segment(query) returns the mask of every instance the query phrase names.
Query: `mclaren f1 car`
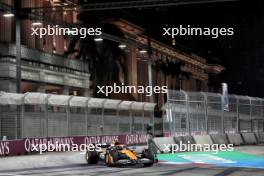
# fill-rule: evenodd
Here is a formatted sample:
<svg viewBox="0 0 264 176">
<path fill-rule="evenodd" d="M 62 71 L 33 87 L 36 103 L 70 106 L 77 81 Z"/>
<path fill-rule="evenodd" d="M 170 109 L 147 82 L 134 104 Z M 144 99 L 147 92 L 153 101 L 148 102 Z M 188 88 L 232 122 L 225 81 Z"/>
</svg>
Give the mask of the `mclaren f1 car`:
<svg viewBox="0 0 264 176">
<path fill-rule="evenodd" d="M 90 151 L 88 149 L 85 156 L 88 164 L 96 164 L 100 162 L 104 162 L 106 166 L 110 167 L 114 167 L 114 166 L 118 167 L 136 165 L 141 165 L 145 167 L 151 166 L 157 161 L 154 153 L 147 149 L 144 149 L 141 153 L 137 153 L 133 150 L 126 146 L 115 143 L 116 144 L 108 145 L 102 145 L 100 151 Z"/>
</svg>

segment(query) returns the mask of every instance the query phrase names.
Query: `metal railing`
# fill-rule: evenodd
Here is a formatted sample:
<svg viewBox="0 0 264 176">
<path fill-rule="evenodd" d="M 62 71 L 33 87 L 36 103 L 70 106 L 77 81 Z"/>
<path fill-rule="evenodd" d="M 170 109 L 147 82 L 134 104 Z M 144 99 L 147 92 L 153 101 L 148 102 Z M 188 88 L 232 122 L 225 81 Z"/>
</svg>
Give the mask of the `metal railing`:
<svg viewBox="0 0 264 176">
<path fill-rule="evenodd" d="M 264 99 L 245 96 L 230 95 L 228 96 L 229 106 L 228 110 L 225 110 L 222 95 L 216 93 L 196 92 L 192 92 L 169 90 L 167 98 L 167 102 L 163 107 L 163 131 L 165 135 L 172 135 L 176 136 L 183 135 L 211 134 L 245 132 L 264 132 L 264 118 L 263 114 L 264 106 Z"/>
<path fill-rule="evenodd" d="M 142 134 L 146 133 L 146 125 L 153 125 L 152 131 L 154 134 L 154 111 L 155 103 L 116 100 L 86 97 L 59 95 L 39 93 L 31 93 L 21 94 L 0 92 L 0 137 L 9 139 L 32 138 L 57 137 L 76 136 L 114 135 L 129 134 Z"/>
</svg>

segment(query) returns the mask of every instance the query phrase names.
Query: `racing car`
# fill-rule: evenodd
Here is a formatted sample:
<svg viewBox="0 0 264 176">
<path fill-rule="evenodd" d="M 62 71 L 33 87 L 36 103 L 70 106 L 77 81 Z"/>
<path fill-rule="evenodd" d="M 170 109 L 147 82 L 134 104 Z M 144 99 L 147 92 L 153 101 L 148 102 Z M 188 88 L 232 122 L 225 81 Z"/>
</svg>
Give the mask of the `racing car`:
<svg viewBox="0 0 264 176">
<path fill-rule="evenodd" d="M 104 162 L 108 167 L 121 166 L 125 166 L 141 164 L 145 167 L 147 167 L 151 166 L 157 161 L 154 153 L 147 149 L 145 149 L 140 153 L 136 153 L 135 151 L 124 145 L 121 145 L 117 143 L 113 144 L 115 145 L 103 145 L 101 146 L 102 150 L 98 152 L 99 151 L 90 151 L 88 149 L 85 156 L 88 164 L 96 164 L 100 161 Z"/>
</svg>

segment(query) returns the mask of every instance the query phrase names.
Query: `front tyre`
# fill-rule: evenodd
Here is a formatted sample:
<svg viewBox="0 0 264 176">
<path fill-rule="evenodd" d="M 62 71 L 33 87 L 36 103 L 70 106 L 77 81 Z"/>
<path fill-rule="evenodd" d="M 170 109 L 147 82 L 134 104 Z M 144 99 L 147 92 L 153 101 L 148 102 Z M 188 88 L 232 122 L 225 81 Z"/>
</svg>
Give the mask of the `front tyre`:
<svg viewBox="0 0 264 176">
<path fill-rule="evenodd" d="M 99 160 L 99 156 L 97 152 L 95 151 L 86 151 L 86 155 L 85 155 L 87 163 L 90 164 L 97 164 Z"/>
</svg>

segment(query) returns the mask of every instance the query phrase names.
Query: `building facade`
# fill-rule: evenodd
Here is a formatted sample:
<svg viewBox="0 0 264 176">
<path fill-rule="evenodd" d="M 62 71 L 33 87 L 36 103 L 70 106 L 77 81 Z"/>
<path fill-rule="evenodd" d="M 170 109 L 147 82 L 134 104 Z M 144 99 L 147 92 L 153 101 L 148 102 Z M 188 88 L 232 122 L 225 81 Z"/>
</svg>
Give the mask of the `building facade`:
<svg viewBox="0 0 264 176">
<path fill-rule="evenodd" d="M 205 59 L 193 53 L 184 53 L 174 48 L 173 45 L 168 45 L 156 40 L 146 35 L 144 29 L 125 20 L 119 19 L 111 20 L 105 22 L 114 26 L 120 30 L 124 36 L 123 38 L 105 34 L 101 36 L 106 40 L 112 40 L 126 46 L 122 49 L 125 54 L 124 62 L 125 68 L 120 66 L 117 62 L 118 80 L 112 80 L 106 84 L 111 84 L 114 82 L 125 83 L 126 85 L 141 86 L 148 86 L 148 59 L 151 58 L 151 62 L 152 84 L 160 86 L 166 85 L 169 89 L 173 89 L 191 91 L 206 91 L 210 90 L 208 79 L 210 75 L 217 76 L 224 68 L 219 65 L 211 65 L 207 63 Z M 91 65 L 84 59 L 76 57 L 81 50 L 77 43 L 75 53 L 64 55 L 69 49 L 70 43 L 70 39 L 64 36 L 45 36 L 41 38 L 31 35 L 31 28 L 37 17 L 33 18 L 21 18 L 21 89 L 19 92 L 39 92 L 71 95 L 94 96 L 91 85 L 95 84 L 93 79 L 90 77 L 92 73 Z M 16 56 L 17 50 L 16 43 L 16 27 L 17 19 L 3 17 L 4 11 L 0 11 L 0 90 L 8 92 L 17 92 L 16 87 L 17 82 L 16 75 Z M 47 20 L 42 22 L 42 27 L 47 27 L 48 24 L 58 25 L 81 24 L 78 20 L 79 10 L 74 8 L 68 9 L 61 7 L 61 10 L 50 8 L 35 13 Z M 38 7 L 57 7 L 63 3 L 58 0 L 48 1 L 26 0 L 22 0 L 20 5 L 22 9 Z M 148 101 L 151 99 L 145 94 L 132 94 L 128 95 L 112 95 L 111 98 L 126 99 L 140 101 Z M 156 103 L 161 107 L 166 100 L 166 95 L 162 94 L 156 94 L 153 98 Z M 12 7 L 14 6 L 14 0 L 4 0 L 4 3 Z M 151 53 L 142 51 L 151 49 Z"/>
<path fill-rule="evenodd" d="M 63 57 L 68 45 L 67 40 L 64 36 L 46 36 L 42 38 L 38 36 L 31 36 L 32 30 L 31 31 L 32 24 L 36 19 L 24 18 L 21 21 L 21 88 L 20 92 L 24 93 L 27 92 L 42 92 L 58 94 L 82 95 L 87 96 L 89 95 L 88 88 L 89 90 L 89 79 L 90 75 L 88 72 L 88 63 L 75 59 L 74 56 Z M 16 27 L 17 17 L 7 18 L 2 15 L 6 12 L 0 12 L 0 71 L 1 75 L 0 82 L 0 90 L 10 92 L 17 92 L 16 87 L 17 82 L 16 79 L 16 45 L 15 41 L 16 37 Z M 56 12 L 52 9 L 51 9 L 39 14 L 48 19 L 53 19 L 54 24 L 73 23 L 77 23 L 77 12 L 75 11 L 67 12 L 69 11 L 62 11 Z M 20 5 L 21 9 L 26 8 L 43 7 L 55 5 L 55 1 L 33 1 L 23 0 Z M 6 0 L 3 2 L 13 8 L 16 2 L 12 0 Z M 44 22 L 43 27 L 47 26 L 49 23 Z"/>
<path fill-rule="evenodd" d="M 170 46 L 160 42 L 150 37 L 151 52 L 152 68 L 152 79 L 153 85 L 157 85 L 161 86 L 166 85 L 169 89 L 191 91 L 210 91 L 215 89 L 209 86 L 209 76 L 213 76 L 215 77 L 224 70 L 223 66 L 215 64 L 208 64 L 205 58 L 199 56 L 193 53 L 185 53 L 178 50 L 173 47 L 173 45 Z M 140 49 L 135 46 L 148 46 L 148 36 L 146 36 L 144 29 L 139 27 L 124 20 L 111 21 L 122 30 L 125 34 L 128 39 L 137 43 L 137 45 L 129 45 L 128 50 L 128 64 L 127 66 L 129 71 L 128 74 L 129 81 L 128 85 L 141 85 L 148 86 L 148 72 L 147 61 L 149 56 L 146 54 L 142 54 Z M 154 100 L 161 106 L 166 100 L 166 95 L 159 94 L 154 96 Z M 142 101 L 146 101 L 149 99 L 143 94 L 137 94 L 139 95 L 134 95 L 135 99 Z"/>
</svg>

